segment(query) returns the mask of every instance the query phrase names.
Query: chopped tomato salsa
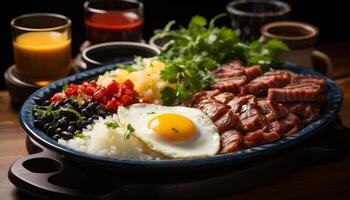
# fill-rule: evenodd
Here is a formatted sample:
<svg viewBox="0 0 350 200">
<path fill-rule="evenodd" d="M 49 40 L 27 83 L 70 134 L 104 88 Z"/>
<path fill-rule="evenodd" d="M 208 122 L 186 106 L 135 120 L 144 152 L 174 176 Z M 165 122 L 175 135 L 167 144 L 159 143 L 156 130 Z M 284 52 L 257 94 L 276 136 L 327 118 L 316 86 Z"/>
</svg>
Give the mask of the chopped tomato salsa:
<svg viewBox="0 0 350 200">
<path fill-rule="evenodd" d="M 140 98 L 138 93 L 134 89 L 134 85 L 131 80 L 127 80 L 123 83 L 119 83 L 114 80 L 109 84 L 105 87 L 100 85 L 94 80 L 88 82 L 84 82 L 79 85 L 75 84 L 71 84 L 65 88 L 62 92 L 58 92 L 51 97 L 51 102 L 54 103 L 58 101 L 63 101 L 68 98 L 75 98 L 79 100 L 79 102 L 83 103 L 90 99 L 91 99 L 100 103 L 110 112 L 115 112 L 119 106 L 127 106 L 135 103 L 142 102 L 147 102 L 147 100 Z"/>
</svg>

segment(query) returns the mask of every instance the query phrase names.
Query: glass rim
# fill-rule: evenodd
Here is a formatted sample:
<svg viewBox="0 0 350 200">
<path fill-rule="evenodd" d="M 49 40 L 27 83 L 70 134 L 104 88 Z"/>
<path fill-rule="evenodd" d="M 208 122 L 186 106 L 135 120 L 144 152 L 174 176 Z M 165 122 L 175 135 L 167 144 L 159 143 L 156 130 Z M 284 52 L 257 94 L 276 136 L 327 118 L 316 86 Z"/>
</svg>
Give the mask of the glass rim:
<svg viewBox="0 0 350 200">
<path fill-rule="evenodd" d="M 28 14 L 25 14 L 18 16 L 11 20 L 11 27 L 19 30 L 36 32 L 34 31 L 52 31 L 69 27 L 71 26 L 71 20 L 67 17 L 63 15 L 54 13 L 32 13 Z M 52 17 L 61 19 L 66 21 L 66 23 L 62 25 L 49 28 L 30 28 L 18 25 L 16 25 L 16 21 L 22 19 L 32 17 L 37 17 L 39 16 L 48 17 Z"/>
<path fill-rule="evenodd" d="M 102 14 L 110 12 L 123 12 L 134 11 L 140 9 L 140 8 L 143 9 L 143 3 L 137 0 L 120 0 L 122 1 L 137 4 L 138 6 L 137 8 L 133 8 L 120 10 L 106 10 L 95 8 L 89 7 L 90 4 L 95 3 L 101 1 L 99 0 L 93 0 L 91 1 L 86 1 L 83 6 L 84 6 L 84 9 L 90 12 Z"/>
<path fill-rule="evenodd" d="M 291 10 L 291 8 L 289 4 L 278 0 L 273 1 L 259 0 L 236 0 L 227 4 L 226 9 L 230 14 L 234 14 L 239 15 L 253 17 L 272 17 L 284 15 L 290 12 Z M 246 11 L 241 10 L 236 8 L 237 5 L 245 4 L 246 3 L 261 3 L 273 5 L 277 6 L 280 10 L 276 12 L 268 12 L 257 13 Z"/>
</svg>

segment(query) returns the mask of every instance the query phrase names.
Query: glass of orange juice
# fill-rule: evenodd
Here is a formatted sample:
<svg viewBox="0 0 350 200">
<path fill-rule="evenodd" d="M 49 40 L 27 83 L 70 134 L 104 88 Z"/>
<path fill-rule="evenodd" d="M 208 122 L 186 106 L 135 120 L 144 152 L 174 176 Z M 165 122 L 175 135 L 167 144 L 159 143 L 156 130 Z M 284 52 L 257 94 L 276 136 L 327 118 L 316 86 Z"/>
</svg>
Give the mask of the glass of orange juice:
<svg viewBox="0 0 350 200">
<path fill-rule="evenodd" d="M 67 76 L 71 71 L 71 22 L 69 18 L 58 14 L 46 13 L 34 13 L 19 16 L 11 21 L 12 31 L 12 37 L 14 50 L 15 64 L 17 73 L 20 79 L 42 86 L 47 84 L 52 81 Z"/>
</svg>

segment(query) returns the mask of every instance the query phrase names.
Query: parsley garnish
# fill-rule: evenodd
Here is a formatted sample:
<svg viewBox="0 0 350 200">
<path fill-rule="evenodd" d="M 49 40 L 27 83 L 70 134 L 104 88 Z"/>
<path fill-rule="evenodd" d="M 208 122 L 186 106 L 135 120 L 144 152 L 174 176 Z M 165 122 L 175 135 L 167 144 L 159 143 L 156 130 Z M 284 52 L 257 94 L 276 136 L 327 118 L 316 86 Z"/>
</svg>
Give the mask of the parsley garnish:
<svg viewBox="0 0 350 200">
<path fill-rule="evenodd" d="M 82 134 L 84 133 L 80 133 L 76 135 L 76 137 L 86 140 L 86 139 L 90 139 L 92 137 L 90 135 Z"/>
<path fill-rule="evenodd" d="M 62 88 L 62 92 L 66 91 L 69 87 L 70 86 L 66 83 L 65 83 Z"/>
<path fill-rule="evenodd" d="M 119 127 L 119 124 L 117 122 L 113 121 L 108 121 L 106 122 L 105 123 L 106 127 L 108 128 L 115 129 Z"/>
<path fill-rule="evenodd" d="M 124 140 L 125 140 L 129 139 L 131 134 L 135 132 L 134 126 L 133 128 L 131 124 L 127 124 L 127 125 L 126 129 L 127 127 L 127 131 L 124 135 Z"/>
<path fill-rule="evenodd" d="M 267 70 L 269 65 L 278 60 L 278 56 L 281 51 L 287 51 L 288 47 L 282 42 L 278 40 L 272 40 L 265 42 L 258 40 L 247 44 L 240 42 L 236 31 L 230 28 L 224 27 L 219 27 L 215 26 L 215 21 L 220 18 L 226 16 L 226 14 L 220 14 L 215 17 L 208 23 L 206 18 L 199 16 L 194 16 L 186 28 L 182 27 L 173 31 L 171 28 L 175 23 L 175 21 L 170 21 L 163 30 L 156 30 L 155 32 L 159 37 L 170 36 L 173 38 L 163 46 L 161 53 L 158 57 L 167 65 L 161 72 L 161 78 L 170 83 L 174 83 L 176 87 L 165 87 L 161 93 L 161 97 L 165 105 L 175 105 L 190 99 L 193 93 L 207 88 L 214 81 L 209 72 L 220 67 L 220 64 L 236 59 L 240 59 L 248 66 L 254 64 L 259 64 L 263 66 L 263 69 Z"/>
<path fill-rule="evenodd" d="M 66 107 L 62 107 L 56 110 L 52 110 L 52 105 L 49 105 L 45 110 L 36 108 L 33 108 L 34 111 L 39 113 L 39 118 L 42 119 L 46 117 L 51 116 L 53 117 L 53 120 L 55 120 L 60 112 L 62 111 L 69 112 L 73 113 L 78 119 L 81 122 L 79 123 L 83 123 L 83 119 L 79 112 L 76 111 L 76 110 Z"/>
<path fill-rule="evenodd" d="M 147 112 L 147 114 L 157 114 L 153 111 L 151 112 Z"/>
</svg>

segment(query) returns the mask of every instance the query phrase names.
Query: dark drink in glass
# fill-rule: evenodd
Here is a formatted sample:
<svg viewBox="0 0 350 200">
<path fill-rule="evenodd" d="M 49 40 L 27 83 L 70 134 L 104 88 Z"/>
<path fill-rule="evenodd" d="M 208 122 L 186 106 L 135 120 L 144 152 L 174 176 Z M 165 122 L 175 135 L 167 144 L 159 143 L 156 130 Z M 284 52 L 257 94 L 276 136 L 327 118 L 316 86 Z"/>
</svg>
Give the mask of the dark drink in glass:
<svg viewBox="0 0 350 200">
<path fill-rule="evenodd" d="M 137 1 L 117 0 L 97 0 L 93 1 L 85 2 L 85 10 L 86 12 L 85 21 L 87 36 L 87 40 L 92 44 L 114 41 L 132 41 L 139 42 L 142 40 L 143 12 L 143 7 L 142 3 Z"/>
</svg>

